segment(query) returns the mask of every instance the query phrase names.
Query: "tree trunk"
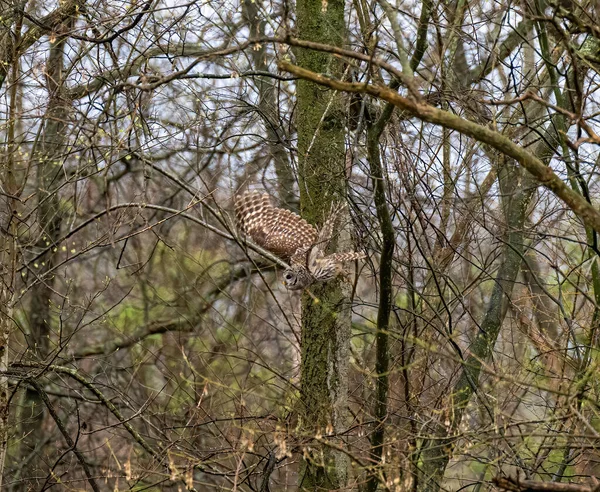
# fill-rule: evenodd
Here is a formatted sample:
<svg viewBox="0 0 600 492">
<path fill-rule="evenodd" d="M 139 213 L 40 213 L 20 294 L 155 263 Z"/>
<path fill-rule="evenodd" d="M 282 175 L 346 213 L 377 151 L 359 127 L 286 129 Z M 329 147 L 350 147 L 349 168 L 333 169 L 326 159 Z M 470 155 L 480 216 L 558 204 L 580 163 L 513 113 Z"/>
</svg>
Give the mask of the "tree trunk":
<svg viewBox="0 0 600 492">
<path fill-rule="evenodd" d="M 395 234 L 386 195 L 383 167 L 380 150 L 380 138 L 387 120 L 385 117 L 368 130 L 368 155 L 374 190 L 374 199 L 379 224 L 382 234 L 382 239 L 379 274 L 379 296 L 377 318 L 376 351 L 375 371 L 376 383 L 374 406 L 375 427 L 371 436 L 371 458 L 374 466 L 381 465 L 384 450 L 385 438 L 385 426 L 387 414 L 387 405 L 389 385 L 389 327 L 392 302 L 393 259 L 395 247 Z M 366 490 L 370 492 L 374 492 L 379 485 L 380 473 L 372 473 L 368 480 Z"/>
<path fill-rule="evenodd" d="M 302 430 L 306 437 L 325 436 L 345 430 L 346 424 L 350 329 L 349 288 L 339 280 L 309 288 L 312 295 L 304 293 L 302 307 L 301 409 L 300 414 Z M 343 99 L 341 95 L 306 81 L 299 81 L 297 91 L 298 104 L 297 117 L 299 160 L 299 177 L 302 215 L 311 223 L 321 225 L 332 203 L 344 200 L 346 189 Z M 323 3 L 319 0 L 302 0 L 297 3 L 298 31 L 302 39 L 342 46 L 345 37 L 344 2 L 337 0 Z M 301 490 L 343 488 L 347 479 L 348 461 L 346 455 L 312 440 L 306 446 L 299 481 Z M 327 54 L 306 50 L 297 50 L 297 58 L 301 66 L 340 77 L 342 68 L 338 59 Z M 343 445 L 337 440 L 336 446 Z"/>
<path fill-rule="evenodd" d="M 62 96 L 65 38 L 58 37 L 51 45 L 47 63 L 47 89 L 49 96 L 43 127 L 32 153 L 37 169 L 37 213 L 38 231 L 37 248 L 44 250 L 49 245 L 55 245 L 59 239 L 62 220 L 60 205 L 59 190 L 63 183 L 63 155 L 67 131 L 67 122 L 70 103 Z M 54 248 L 52 248 L 37 261 L 38 268 L 36 272 L 39 276 L 31 290 L 30 323 L 27 343 L 29 354 L 41 362 L 48 356 L 52 322 L 52 312 L 51 305 L 54 277 L 50 272 L 54 265 Z M 22 461 L 33 452 L 39 452 L 39 447 L 44 441 L 42 434 L 42 424 L 46 410 L 38 392 L 33 388 L 27 388 L 23 397 L 20 418 L 22 425 L 21 455 Z M 22 477 L 45 476 L 26 467 L 20 471 Z M 60 30 L 64 33 L 69 29 L 69 25 L 65 23 Z"/>
<path fill-rule="evenodd" d="M 15 237 L 16 231 L 14 225 L 10 224 L 15 204 L 12 199 L 6 199 L 9 203 L 8 213 L 2 215 L 2 230 L 0 237 L 0 274 L 1 278 L 0 291 L 0 372 L 4 374 L 8 370 L 9 358 L 9 342 L 13 325 L 12 308 L 15 284 L 16 256 L 17 251 Z M 8 378 L 0 374 L 0 490 L 2 489 L 3 475 L 8 443 L 8 426 L 9 404 L 10 400 Z M 1 176 L 2 184 L 6 185 L 5 175 Z M 11 189 L 7 187 L 3 189 Z"/>
<path fill-rule="evenodd" d="M 280 201 L 287 208 L 297 211 L 297 203 L 294 199 L 294 176 L 286 146 L 287 136 L 283 128 L 280 124 L 279 111 L 276 97 L 277 89 L 275 79 L 267 76 L 260 76 L 250 79 L 255 83 L 258 93 L 258 113 L 262 118 L 268 143 L 269 157 L 273 162 L 276 175 Z M 248 23 L 252 37 L 265 37 L 265 29 L 266 21 L 260 18 L 260 3 L 256 0 L 244 0 L 243 5 L 245 18 Z M 268 52 L 264 44 L 257 47 L 250 52 L 255 70 L 268 73 L 269 67 L 267 62 Z"/>
<path fill-rule="evenodd" d="M 472 395 L 477 391 L 482 364 L 487 361 L 493 349 L 509 306 L 511 294 L 521 265 L 523 252 L 523 227 L 529 202 L 535 189 L 531 179 L 523 171 L 512 163 L 505 161 L 501 166 L 499 177 L 506 226 L 505 241 L 502 252 L 500 267 L 493 288 L 487 310 L 476 337 L 466 352 L 470 355 L 465 359 L 458 379 L 446 396 L 441 413 L 432 433 L 436 438 L 429 440 L 422 452 L 422 475 L 419 481 L 420 491 L 437 491 L 442 484 L 445 470 L 450 457 L 454 440 L 452 436 L 456 431 Z"/>
<path fill-rule="evenodd" d="M 17 196 L 20 192 L 15 176 L 15 162 L 14 155 L 17 151 L 15 128 L 17 99 L 20 95 L 17 90 L 16 80 L 19 73 L 19 63 L 14 42 L 19 40 L 19 36 L 22 25 L 22 17 L 16 20 L 10 16 L 1 21 L 0 34 L 0 59 L 5 61 L 0 68 L 0 88 L 10 72 L 12 85 L 8 91 L 10 99 L 6 146 L 0 161 L 0 188 L 7 194 L 2 197 L 3 206 L 0 214 L 0 372 L 4 374 L 9 366 L 9 343 L 14 326 L 13 317 L 13 304 L 16 285 L 16 276 L 18 255 L 16 214 L 18 201 Z M 2 490 L 9 435 L 9 407 L 10 399 L 8 378 L 0 374 L 0 490 Z M 15 25 L 14 38 L 11 30 L 13 21 Z"/>
</svg>

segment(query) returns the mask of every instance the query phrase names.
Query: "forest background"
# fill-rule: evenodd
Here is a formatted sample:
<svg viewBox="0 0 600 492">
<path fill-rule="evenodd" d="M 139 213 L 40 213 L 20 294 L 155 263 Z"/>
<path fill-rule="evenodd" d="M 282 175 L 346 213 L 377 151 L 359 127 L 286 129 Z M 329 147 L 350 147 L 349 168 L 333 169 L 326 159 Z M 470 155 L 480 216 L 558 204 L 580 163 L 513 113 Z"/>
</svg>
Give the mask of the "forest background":
<svg viewBox="0 0 600 492">
<path fill-rule="evenodd" d="M 252 0 L 170 1 L 0 0 L 0 489 L 5 490 L 289 490 L 595 490 L 600 475 L 599 354 L 600 297 L 598 180 L 599 150 L 600 6 L 597 0 L 347 0 Z M 367 253 L 344 277 L 301 293 L 286 291 L 273 261 L 238 235 L 233 218 L 233 196 L 248 189 L 266 191 L 277 204 L 320 226 L 334 202 L 348 205 L 336 238 L 338 248 Z"/>
</svg>

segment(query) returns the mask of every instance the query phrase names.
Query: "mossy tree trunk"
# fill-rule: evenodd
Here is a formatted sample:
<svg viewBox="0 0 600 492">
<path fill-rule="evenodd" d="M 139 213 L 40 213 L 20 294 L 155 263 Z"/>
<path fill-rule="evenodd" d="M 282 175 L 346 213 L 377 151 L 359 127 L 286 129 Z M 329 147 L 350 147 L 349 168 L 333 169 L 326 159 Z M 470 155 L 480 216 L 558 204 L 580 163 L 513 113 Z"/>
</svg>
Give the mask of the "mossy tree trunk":
<svg viewBox="0 0 600 492">
<path fill-rule="evenodd" d="M 305 292 L 302 305 L 301 428 L 307 440 L 300 476 L 300 489 L 307 490 L 342 488 L 346 482 L 348 464 L 346 456 L 312 438 L 319 435 L 324 438 L 344 430 L 346 425 L 347 393 L 347 370 L 350 334 L 350 314 L 348 302 L 348 290 L 341 280 L 310 288 L 312 296 Z M 347 183 L 345 163 L 344 128 L 345 124 L 344 99 L 340 94 L 312 83 L 300 80 L 297 89 L 297 116 L 299 167 L 299 179 L 302 215 L 311 223 L 321 225 L 332 203 L 344 199 Z M 297 4 L 298 34 L 301 39 L 341 46 L 345 40 L 344 2 L 337 0 L 326 2 L 319 0 L 299 0 Z M 325 53 L 299 49 L 296 54 L 300 65 L 313 71 L 322 72 L 337 78 L 343 76 L 340 60 Z M 344 445 L 337 440 L 336 446 Z"/>
</svg>

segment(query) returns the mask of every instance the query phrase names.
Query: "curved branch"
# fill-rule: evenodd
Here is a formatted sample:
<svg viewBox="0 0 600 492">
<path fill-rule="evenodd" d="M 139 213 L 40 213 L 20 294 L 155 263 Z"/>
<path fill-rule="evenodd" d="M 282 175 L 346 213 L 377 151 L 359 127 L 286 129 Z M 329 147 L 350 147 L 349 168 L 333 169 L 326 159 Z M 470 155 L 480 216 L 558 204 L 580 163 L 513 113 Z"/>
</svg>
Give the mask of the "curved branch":
<svg viewBox="0 0 600 492">
<path fill-rule="evenodd" d="M 517 492 L 593 492 L 599 489 L 597 486 L 592 486 L 581 484 L 574 484 L 554 482 L 546 482 L 527 480 L 520 480 L 519 478 L 505 477 L 498 476 L 492 479 L 492 482 L 499 488 L 505 490 Z"/>
<path fill-rule="evenodd" d="M 163 462 L 163 458 L 159 452 L 151 447 L 145 440 L 132 426 L 119 410 L 95 385 L 80 374 L 77 370 L 57 365 L 49 365 L 34 363 L 21 362 L 11 364 L 12 367 L 21 368 L 38 369 L 43 372 L 49 371 L 67 375 L 76 380 L 94 394 L 102 403 L 117 419 L 126 429 L 138 444 L 154 458 L 159 462 Z M 37 374 L 32 377 L 24 376 L 31 382 L 37 381 L 41 374 Z"/>
<path fill-rule="evenodd" d="M 600 212 L 562 181 L 549 166 L 504 135 L 491 129 L 421 102 L 411 100 L 384 86 L 370 84 L 342 82 L 304 69 L 284 61 L 278 61 L 278 67 L 282 70 L 318 84 L 341 91 L 362 93 L 366 93 L 389 102 L 424 121 L 457 131 L 478 141 L 487 144 L 506 155 L 514 159 L 522 166 L 542 185 L 554 193 L 588 226 L 600 232 Z"/>
<path fill-rule="evenodd" d="M 227 233 L 212 225 L 198 218 L 176 209 L 157 205 L 143 203 L 131 202 L 111 206 L 86 220 L 68 232 L 54 244 L 49 245 L 17 270 L 20 271 L 30 268 L 30 266 L 47 252 L 72 236 L 77 232 L 92 224 L 102 216 L 116 210 L 125 208 L 150 209 L 171 213 L 172 217 L 177 216 L 187 219 L 205 228 L 226 239 L 234 241 L 241 246 L 252 250 L 264 257 L 276 263 L 283 268 L 289 268 L 289 265 L 279 258 L 263 248 L 248 240 L 242 239 L 236 235 Z M 128 233 L 124 238 L 118 238 L 114 240 L 115 243 L 130 236 Z M 192 204 L 189 208 L 201 202 L 199 201 Z M 147 229 L 156 226 L 157 224 L 146 228 Z"/>
</svg>

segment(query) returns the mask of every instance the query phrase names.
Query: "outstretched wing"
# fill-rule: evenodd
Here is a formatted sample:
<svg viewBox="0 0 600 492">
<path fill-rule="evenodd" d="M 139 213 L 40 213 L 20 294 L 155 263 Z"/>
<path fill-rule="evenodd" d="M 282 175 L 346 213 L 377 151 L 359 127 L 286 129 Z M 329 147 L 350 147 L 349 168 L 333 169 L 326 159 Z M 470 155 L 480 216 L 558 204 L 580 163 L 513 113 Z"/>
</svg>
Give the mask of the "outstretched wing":
<svg viewBox="0 0 600 492">
<path fill-rule="evenodd" d="M 335 203 L 334 201 L 331 206 L 330 212 L 326 220 L 320 230 L 318 235 L 317 242 L 320 248 L 324 250 L 326 249 L 333 235 L 333 231 L 337 224 L 343 210 L 346 208 L 346 204 L 342 202 Z"/>
<path fill-rule="evenodd" d="M 338 223 L 346 204 L 342 202 L 335 202 L 331 204 L 331 208 L 327 218 L 321 228 L 320 228 L 315 246 L 307 249 L 308 257 L 304 260 L 309 269 L 312 268 L 316 268 L 316 264 L 325 257 L 325 252 L 328 247 L 336 227 Z"/>
<path fill-rule="evenodd" d="M 286 209 L 277 208 L 272 206 L 268 195 L 253 190 L 237 196 L 235 202 L 235 210 L 239 228 L 255 242 L 262 247 L 285 259 L 289 258 L 299 250 L 308 249 L 317 239 L 317 230 L 298 215 Z"/>
</svg>

